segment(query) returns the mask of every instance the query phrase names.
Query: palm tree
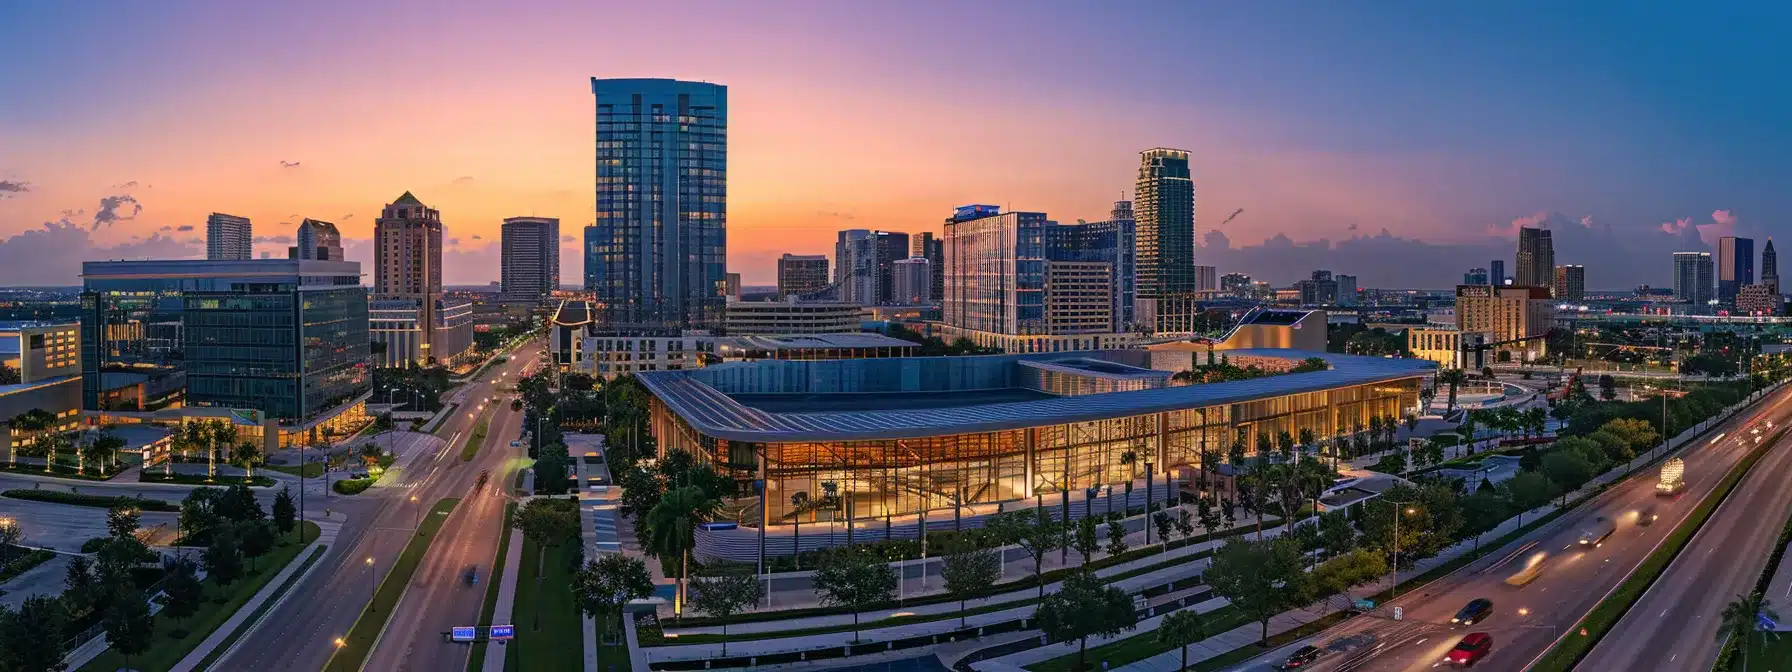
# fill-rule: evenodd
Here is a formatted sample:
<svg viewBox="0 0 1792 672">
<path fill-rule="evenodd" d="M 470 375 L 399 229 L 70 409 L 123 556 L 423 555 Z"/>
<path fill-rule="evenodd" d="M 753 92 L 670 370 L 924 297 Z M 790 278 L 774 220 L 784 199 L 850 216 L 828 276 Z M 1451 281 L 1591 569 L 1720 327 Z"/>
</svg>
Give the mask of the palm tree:
<svg viewBox="0 0 1792 672">
<path fill-rule="evenodd" d="M 1446 412 L 1446 416 L 1455 409 L 1457 400 L 1459 386 L 1467 382 L 1466 374 L 1459 368 L 1439 370 L 1436 379 L 1437 384 L 1447 386 L 1448 390 Z"/>
<path fill-rule="evenodd" d="M 1381 416 L 1372 416 L 1369 420 L 1368 426 L 1371 438 L 1378 440 L 1382 434 L 1383 422 Z"/>
<path fill-rule="evenodd" d="M 1747 671 L 1747 657 L 1751 637 L 1758 635 L 1761 631 L 1759 621 L 1761 617 L 1776 621 L 1780 616 L 1772 610 L 1772 601 L 1764 598 L 1761 593 L 1755 592 L 1745 596 L 1738 593 L 1737 598 L 1726 605 L 1720 614 L 1720 627 L 1717 638 L 1720 642 L 1731 637 L 1738 638 L 1743 661 L 1743 671 Z"/>
<path fill-rule="evenodd" d="M 243 440 L 232 452 L 232 463 L 245 469 L 246 475 L 244 480 L 253 480 L 255 464 L 262 458 L 259 448 L 252 442 Z"/>
<path fill-rule="evenodd" d="M 191 451 L 207 444 L 207 432 L 203 421 L 194 419 L 183 423 L 173 437 L 173 445 L 179 448 L 183 460 L 189 457 Z M 172 455 L 170 455 L 168 474 L 171 474 Z"/>
<path fill-rule="evenodd" d="M 56 456 L 63 448 L 71 445 L 69 438 L 57 432 L 52 431 L 43 439 L 45 448 L 46 464 L 44 471 L 50 474 L 55 463 Z M 79 453 L 77 452 L 78 463 L 80 460 Z"/>
<path fill-rule="evenodd" d="M 206 422 L 204 431 L 208 448 L 208 480 L 215 479 L 218 450 L 218 443 L 222 442 L 228 447 L 235 443 L 237 436 L 236 428 L 229 420 L 221 419 L 215 419 Z"/>
<path fill-rule="evenodd" d="M 647 514 L 642 522 L 647 526 L 647 549 L 659 558 L 676 557 L 681 562 L 678 583 L 679 594 L 683 595 L 686 583 L 689 552 L 694 546 L 694 532 L 698 525 L 713 519 L 720 507 L 720 502 L 710 498 L 699 486 L 686 486 L 669 492 Z"/>
<path fill-rule="evenodd" d="M 47 411 L 39 408 L 33 408 L 9 420 L 9 426 L 11 430 L 32 433 L 31 443 L 35 452 L 41 437 L 41 433 L 51 428 L 55 422 L 55 416 Z M 17 444 L 9 437 L 9 464 L 16 468 L 17 448 L 12 446 Z"/>
</svg>

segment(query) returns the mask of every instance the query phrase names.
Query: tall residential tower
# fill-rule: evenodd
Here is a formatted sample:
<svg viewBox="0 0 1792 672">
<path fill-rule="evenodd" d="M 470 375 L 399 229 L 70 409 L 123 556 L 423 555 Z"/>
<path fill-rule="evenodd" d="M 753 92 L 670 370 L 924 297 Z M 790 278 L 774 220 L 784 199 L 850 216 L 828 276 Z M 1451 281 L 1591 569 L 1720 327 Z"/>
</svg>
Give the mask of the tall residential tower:
<svg viewBox="0 0 1792 672">
<path fill-rule="evenodd" d="M 207 260 L 240 260 L 252 258 L 252 228 L 250 219 L 221 213 L 211 213 L 207 219 Z"/>
<path fill-rule="evenodd" d="M 504 219 L 501 229 L 501 289 L 504 299 L 514 301 L 538 301 L 547 297 L 559 287 L 559 222 L 557 218 L 535 217 L 513 217 Z"/>
<path fill-rule="evenodd" d="M 1549 289 L 1554 285 L 1554 255 L 1552 234 L 1548 229 L 1521 227 L 1519 234 L 1514 285 L 1524 287 L 1539 287 Z"/>
<path fill-rule="evenodd" d="M 1137 294 L 1140 299 L 1156 299 L 1181 294 L 1192 294 L 1196 289 L 1194 265 L 1195 219 L 1195 193 L 1189 167 L 1189 152 L 1180 149 L 1154 148 L 1141 153 L 1134 205 L 1136 238 Z"/>
</svg>

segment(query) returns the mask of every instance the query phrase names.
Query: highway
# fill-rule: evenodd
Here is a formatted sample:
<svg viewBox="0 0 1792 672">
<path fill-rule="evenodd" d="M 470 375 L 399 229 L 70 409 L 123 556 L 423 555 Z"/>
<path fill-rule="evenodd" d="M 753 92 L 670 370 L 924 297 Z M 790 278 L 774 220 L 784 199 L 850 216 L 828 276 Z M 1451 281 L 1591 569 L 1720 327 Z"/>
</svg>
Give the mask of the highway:
<svg viewBox="0 0 1792 672">
<path fill-rule="evenodd" d="M 1306 669 L 1345 672 L 1356 670 L 1427 670 L 1438 665 L 1446 653 L 1468 632 L 1488 632 L 1493 640 L 1492 652 L 1479 665 L 1494 669 L 1519 670 L 1532 664 L 1612 590 L 1616 588 L 1718 482 L 1771 428 L 1792 420 L 1791 388 L 1776 393 L 1749 412 L 1739 415 L 1679 454 L 1685 458 L 1687 487 L 1677 498 L 1655 495 L 1656 469 L 1644 470 L 1539 529 L 1413 593 L 1405 593 L 1371 615 L 1353 618 L 1320 634 L 1251 660 L 1238 669 L 1269 670 L 1302 644 L 1324 645 L 1340 638 L 1369 634 L 1375 644 L 1323 657 Z M 1493 612 L 1486 620 L 1469 627 L 1453 627 L 1448 620 L 1467 603 L 1480 597 L 1493 601 Z M 1617 521 L 1616 531 L 1599 547 L 1582 551 L 1578 543 L 1581 533 L 1597 516 Z M 1508 585 L 1505 580 L 1538 557 L 1543 564 L 1539 575 L 1523 587 Z M 1784 519 L 1784 507 L 1775 513 L 1769 540 L 1775 537 Z M 1648 525 L 1638 524 L 1643 512 L 1652 512 L 1659 518 Z M 1402 621 L 1390 619 L 1393 605 L 1404 609 Z M 1648 664 L 1640 667 L 1606 666 L 1585 669 L 1652 669 Z M 1757 465 L 1757 469 L 1778 465 L 1771 457 Z M 1785 453 L 1775 445 L 1774 457 Z"/>
<path fill-rule="evenodd" d="M 1711 669 L 1723 644 L 1717 637 L 1723 607 L 1738 595 L 1752 592 L 1792 508 L 1792 489 L 1784 486 L 1792 477 L 1792 438 L 1782 438 L 1754 467 L 1662 575 L 1575 669 L 1582 670 L 1668 669 Z"/>
<path fill-rule="evenodd" d="M 490 470 L 490 484 L 502 486 L 508 479 L 501 471 L 507 464 L 505 451 L 490 448 L 493 444 L 507 447 L 515 429 L 506 437 L 496 425 L 488 433 L 489 443 L 472 462 L 460 462 L 460 446 L 475 424 L 476 401 L 496 394 L 492 380 L 503 377 L 505 387 L 536 362 L 543 347 L 538 339 L 517 349 L 506 363 L 494 367 L 460 390 L 466 402 L 437 434 L 450 439 L 438 452 L 418 456 L 399 475 L 399 484 L 377 487 L 355 497 L 335 497 L 311 507 L 332 507 L 349 515 L 333 545 L 273 613 L 220 659 L 213 669 L 322 669 L 334 652 L 333 639 L 346 634 L 364 608 L 376 586 L 414 532 L 419 507 L 426 509 L 442 497 L 464 497 L 456 511 L 431 549 L 433 553 L 457 535 L 466 520 L 497 530 L 500 513 L 480 518 L 462 515 L 461 508 L 478 509 L 478 500 L 496 498 L 473 495 L 473 484 L 480 470 Z M 394 621 L 385 636 L 390 639 L 425 627 L 422 623 Z M 462 660 L 468 645 L 442 643 L 434 646 L 455 649 Z M 488 573 L 494 550 L 480 561 Z M 508 406 L 500 403 L 498 413 L 510 414 Z M 416 495 L 419 501 L 411 505 L 409 496 Z"/>
</svg>

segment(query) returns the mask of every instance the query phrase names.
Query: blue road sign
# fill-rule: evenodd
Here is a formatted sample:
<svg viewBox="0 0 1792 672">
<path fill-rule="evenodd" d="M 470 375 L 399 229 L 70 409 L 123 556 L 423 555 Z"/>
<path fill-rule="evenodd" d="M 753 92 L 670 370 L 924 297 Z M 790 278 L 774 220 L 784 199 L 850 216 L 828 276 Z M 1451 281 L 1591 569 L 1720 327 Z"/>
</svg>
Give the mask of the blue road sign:
<svg viewBox="0 0 1792 672">
<path fill-rule="evenodd" d="M 505 624 L 507 625 L 494 625 L 490 626 L 489 637 L 495 640 L 504 640 L 513 639 L 515 634 L 514 625 Z"/>
<path fill-rule="evenodd" d="M 454 626 L 451 631 L 451 640 L 457 642 L 470 642 L 474 640 L 476 635 L 476 626 Z"/>
<path fill-rule="evenodd" d="M 1764 614 L 1757 613 L 1757 629 L 1764 631 L 1777 629 L 1777 622 L 1773 619 Z"/>
</svg>

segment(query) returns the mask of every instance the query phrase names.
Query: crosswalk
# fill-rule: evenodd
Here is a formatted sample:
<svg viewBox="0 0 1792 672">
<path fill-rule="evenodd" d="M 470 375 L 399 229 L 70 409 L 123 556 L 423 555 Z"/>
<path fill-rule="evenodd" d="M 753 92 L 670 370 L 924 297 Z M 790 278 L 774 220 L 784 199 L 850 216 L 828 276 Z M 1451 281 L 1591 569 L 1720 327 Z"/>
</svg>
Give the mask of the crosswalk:
<svg viewBox="0 0 1792 672">
<path fill-rule="evenodd" d="M 589 509 L 592 526 L 592 540 L 596 551 L 600 553 L 620 553 L 621 549 L 617 529 L 616 507 L 612 504 L 600 504 Z"/>
</svg>

